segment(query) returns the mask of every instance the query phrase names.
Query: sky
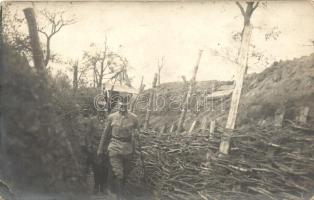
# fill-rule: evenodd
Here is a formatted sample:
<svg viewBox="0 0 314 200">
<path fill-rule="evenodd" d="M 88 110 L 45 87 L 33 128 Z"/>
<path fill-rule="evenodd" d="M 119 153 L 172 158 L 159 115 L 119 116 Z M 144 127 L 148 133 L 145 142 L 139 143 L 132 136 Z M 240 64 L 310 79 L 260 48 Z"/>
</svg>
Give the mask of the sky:
<svg viewBox="0 0 314 200">
<path fill-rule="evenodd" d="M 212 53 L 215 50 L 227 49 L 233 52 L 237 51 L 241 43 L 232 40 L 232 34 L 242 30 L 243 20 L 239 9 L 234 2 L 223 1 L 219 2 L 176 2 L 75 2 L 70 3 L 43 2 L 39 3 L 13 2 L 10 6 L 11 11 L 16 12 L 23 17 L 23 8 L 32 7 L 37 11 L 43 9 L 61 11 L 66 11 L 66 16 L 75 18 L 76 23 L 63 29 L 53 38 L 51 50 L 65 58 L 78 59 L 82 58 L 83 50 L 87 50 L 92 42 L 99 46 L 103 44 L 106 38 L 110 49 L 119 53 L 127 58 L 131 67 L 129 71 L 130 75 L 134 80 L 134 86 L 138 88 L 141 76 L 144 76 L 144 81 L 147 86 L 151 85 L 152 79 L 157 69 L 158 60 L 164 57 L 165 61 L 161 76 L 161 82 L 182 81 L 181 76 L 183 75 L 190 79 L 196 62 L 199 50 L 204 50 L 200 63 L 197 80 L 231 80 L 237 69 L 237 65 Z M 256 9 L 251 21 L 254 27 L 252 35 L 252 44 L 256 45 L 256 50 L 263 53 L 270 61 L 291 59 L 313 53 L 314 47 L 309 45 L 314 38 L 314 8 L 308 1 L 268 1 L 266 6 L 261 6 Z M 265 34 L 274 29 L 281 33 L 276 40 L 265 40 Z M 253 63 L 248 72 L 260 72 L 269 66 Z M 54 70 L 60 69 L 66 71 L 68 67 L 52 64 Z"/>
</svg>

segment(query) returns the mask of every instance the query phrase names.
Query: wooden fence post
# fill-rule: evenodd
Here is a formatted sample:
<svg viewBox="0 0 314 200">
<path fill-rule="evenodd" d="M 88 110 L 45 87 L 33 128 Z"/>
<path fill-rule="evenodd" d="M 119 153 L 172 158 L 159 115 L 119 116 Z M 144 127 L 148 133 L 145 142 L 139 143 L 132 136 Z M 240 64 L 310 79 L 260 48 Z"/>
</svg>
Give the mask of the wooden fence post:
<svg viewBox="0 0 314 200">
<path fill-rule="evenodd" d="M 274 126 L 277 127 L 282 127 L 283 122 L 285 113 L 285 108 L 286 107 L 282 106 L 278 108 L 275 113 L 274 120 Z"/>
<path fill-rule="evenodd" d="M 189 128 L 189 133 L 190 135 L 193 131 L 197 122 L 197 119 L 196 121 L 195 119 L 191 125 L 190 130 Z"/>
<path fill-rule="evenodd" d="M 170 132 L 169 130 L 170 133 L 174 132 L 176 124 L 177 123 L 173 123 L 170 128 Z"/>
<path fill-rule="evenodd" d="M 181 132 L 182 130 L 185 119 L 189 104 L 189 100 L 193 92 L 195 86 L 196 76 L 198 69 L 200 61 L 202 54 L 203 51 L 201 50 L 200 49 L 199 54 L 196 64 L 194 68 L 193 75 L 190 81 L 189 89 L 185 97 L 185 99 L 183 103 L 182 111 L 180 117 L 177 128 L 177 134 Z"/>
<path fill-rule="evenodd" d="M 157 80 L 157 74 L 155 74 L 154 77 L 152 84 L 152 88 L 150 92 L 149 103 L 146 114 L 144 126 L 144 129 L 148 129 L 149 125 L 149 122 L 151 114 L 153 108 L 154 100 L 154 96 Z"/>
<path fill-rule="evenodd" d="M 210 123 L 210 134 L 213 134 L 215 132 L 216 126 L 216 121 L 214 120 L 213 119 Z"/>
<path fill-rule="evenodd" d="M 305 124 L 307 123 L 307 120 L 310 108 L 308 107 L 302 107 L 300 111 L 299 122 Z"/>
<path fill-rule="evenodd" d="M 166 124 L 162 126 L 160 130 L 160 134 L 161 134 L 165 133 L 167 126 Z"/>
<path fill-rule="evenodd" d="M 200 127 L 202 134 L 204 134 L 207 129 L 208 120 L 207 117 L 204 117 L 201 123 L 201 129 Z"/>
<path fill-rule="evenodd" d="M 42 48 L 41 50 L 40 40 L 38 35 L 36 18 L 35 17 L 35 13 L 33 9 L 34 8 L 27 8 L 23 10 L 23 11 L 27 21 L 30 39 L 30 43 L 33 57 L 34 65 L 37 71 L 40 75 L 44 75 L 45 69 L 44 58 Z"/>
<path fill-rule="evenodd" d="M 230 144 L 229 144 L 232 133 L 235 126 L 239 103 L 243 84 L 244 77 L 246 70 L 247 65 L 246 64 L 248 57 L 251 36 L 252 30 L 252 25 L 249 24 L 244 26 L 243 33 L 240 50 L 239 53 L 238 62 L 240 66 L 240 69 L 237 75 L 235 82 L 235 87 L 233 91 L 229 113 L 226 125 L 226 130 L 225 137 L 223 137 L 221 142 L 220 145 L 219 151 L 223 154 L 228 154 Z"/>
</svg>

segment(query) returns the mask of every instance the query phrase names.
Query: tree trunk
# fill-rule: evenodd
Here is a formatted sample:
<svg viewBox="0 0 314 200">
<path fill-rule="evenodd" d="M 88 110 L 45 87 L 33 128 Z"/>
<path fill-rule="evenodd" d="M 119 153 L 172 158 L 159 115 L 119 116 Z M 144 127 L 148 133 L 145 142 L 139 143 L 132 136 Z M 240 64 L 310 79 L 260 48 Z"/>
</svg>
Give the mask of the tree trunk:
<svg viewBox="0 0 314 200">
<path fill-rule="evenodd" d="M 160 83 L 160 79 L 161 73 L 161 69 L 159 69 L 158 72 L 158 77 L 157 84 L 159 87 Z"/>
<path fill-rule="evenodd" d="M 196 65 L 195 64 L 193 75 L 190 82 L 189 89 L 185 97 L 182 110 L 178 124 L 176 132 L 177 134 L 181 132 L 183 128 L 183 126 L 185 119 L 189 104 L 189 100 L 194 90 L 194 89 L 196 78 L 197 73 L 201 57 L 202 53 L 202 50 L 200 50 Z"/>
<path fill-rule="evenodd" d="M 78 62 L 77 60 L 73 66 L 73 91 L 74 95 L 76 95 L 78 87 Z"/>
<path fill-rule="evenodd" d="M 138 98 L 141 94 L 144 89 L 143 78 L 144 78 L 142 75 L 141 82 L 138 94 L 137 95 L 131 105 L 131 109 L 130 109 L 132 113 L 134 111 L 136 103 L 138 99 Z"/>
<path fill-rule="evenodd" d="M 244 26 L 244 30 L 238 59 L 238 63 L 240 66 L 240 68 L 236 76 L 235 83 L 235 87 L 232 94 L 231 104 L 227 121 L 226 125 L 226 129 L 232 130 L 234 129 L 237 115 L 240 98 L 243 84 L 243 81 L 246 69 L 246 64 L 248 57 L 249 48 L 252 30 L 252 25 Z M 228 154 L 230 143 L 230 139 L 232 132 L 233 131 L 226 131 L 226 135 L 222 141 L 220 145 L 220 152 L 224 154 Z"/>
<path fill-rule="evenodd" d="M 103 55 L 103 57 L 101 61 L 101 67 L 99 77 L 98 83 L 97 87 L 100 88 L 102 88 L 103 77 L 104 75 L 105 68 L 104 64 L 106 59 L 107 50 L 106 49 Z"/>
<path fill-rule="evenodd" d="M 157 74 L 155 74 L 152 85 L 152 88 L 150 92 L 149 104 L 147 110 L 146 116 L 145 118 L 144 129 L 148 129 L 149 125 L 150 115 L 151 117 L 151 112 L 153 108 L 154 100 L 154 96 L 157 80 Z"/>
<path fill-rule="evenodd" d="M 45 64 L 44 62 L 45 66 L 46 68 L 49 62 L 51 53 L 50 48 L 51 37 L 47 37 L 46 52 Z"/>
<path fill-rule="evenodd" d="M 23 10 L 23 11 L 27 21 L 30 39 L 30 41 L 32 52 L 34 63 L 34 65 L 38 73 L 38 74 L 43 75 L 45 74 L 45 71 L 44 58 L 42 49 L 40 45 L 40 40 L 38 35 L 36 18 L 35 17 L 35 13 L 33 9 L 34 8 L 27 8 Z"/>
</svg>

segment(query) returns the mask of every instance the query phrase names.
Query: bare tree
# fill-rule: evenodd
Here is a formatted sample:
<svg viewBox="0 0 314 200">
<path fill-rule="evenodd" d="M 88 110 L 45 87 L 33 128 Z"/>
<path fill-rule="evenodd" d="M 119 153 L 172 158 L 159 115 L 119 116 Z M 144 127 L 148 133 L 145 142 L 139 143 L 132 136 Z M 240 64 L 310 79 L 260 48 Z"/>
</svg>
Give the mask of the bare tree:
<svg viewBox="0 0 314 200">
<path fill-rule="evenodd" d="M 46 68 L 52 56 L 51 53 L 51 41 L 53 37 L 54 36 L 59 32 L 66 26 L 76 23 L 77 22 L 73 19 L 65 19 L 64 17 L 65 11 L 59 12 L 52 12 L 45 10 L 40 11 L 41 14 L 45 19 L 48 23 L 42 26 L 38 26 L 38 32 L 39 32 L 45 36 L 45 46 L 46 48 L 45 61 L 44 61 Z"/>
<path fill-rule="evenodd" d="M 58 59 L 56 54 L 52 53 L 51 46 L 51 42 L 52 38 L 66 26 L 76 23 L 74 19 L 66 19 L 64 16 L 66 11 L 60 12 L 50 12 L 43 10 L 38 13 L 43 16 L 43 20 L 38 20 L 37 31 L 43 35 L 45 39 L 42 41 L 42 46 L 44 46 L 44 65 L 46 69 L 49 61 L 57 61 Z M 6 11 L 3 15 L 3 23 L 4 29 L 3 27 L 5 41 L 13 48 L 14 48 L 30 62 L 32 56 L 31 51 L 30 39 L 29 35 L 24 33 L 22 30 L 23 25 L 25 22 L 25 18 L 18 17 L 17 13 L 11 13 L 9 9 L 3 9 Z"/>
<path fill-rule="evenodd" d="M 40 75 L 44 75 L 44 62 L 43 53 L 40 44 L 40 42 L 37 29 L 37 24 L 35 16 L 35 12 L 34 12 L 33 8 L 27 8 L 23 10 L 25 17 L 27 21 L 29 31 L 31 50 L 32 48 L 33 59 L 35 67 Z"/>
<path fill-rule="evenodd" d="M 252 15 L 254 11 L 258 6 L 259 2 L 256 3 L 252 2 L 246 2 L 246 11 L 239 2 L 236 2 L 236 5 L 239 7 L 244 19 L 244 25 L 242 30 L 241 39 L 241 45 L 239 50 L 237 62 L 240 68 L 239 72 L 236 76 L 235 85 L 232 95 L 231 103 L 227 121 L 226 126 L 226 131 L 222 140 L 220 144 L 220 148 L 219 149 L 222 154 L 228 154 L 232 132 L 235 126 L 239 103 L 242 89 L 244 76 L 247 70 L 247 63 L 250 44 L 251 39 L 252 27 L 250 20 Z"/>
<path fill-rule="evenodd" d="M 160 85 L 161 75 L 161 71 L 164 66 L 164 55 L 161 59 L 160 63 L 158 59 L 158 66 L 157 64 L 158 70 L 158 74 L 157 83 L 158 87 Z"/>
<path fill-rule="evenodd" d="M 249 46 L 250 50 L 248 53 L 249 60 L 247 61 L 246 72 L 248 71 L 248 68 L 261 67 L 266 67 L 277 59 L 273 55 L 266 51 L 263 51 L 250 42 Z M 267 7 L 267 2 L 247 2 L 246 8 L 244 3 L 236 2 L 236 5 L 240 8 L 240 12 L 243 17 L 243 23 L 244 25 L 241 31 L 236 31 L 232 32 L 232 39 L 237 43 L 242 41 L 243 33 L 245 25 L 251 25 L 251 18 L 255 10 L 259 7 Z M 228 47 L 225 47 L 218 43 L 218 47 L 211 50 L 212 55 L 220 57 L 225 61 L 229 62 L 233 64 L 238 64 L 239 53 L 239 49 L 232 48 Z M 270 27 L 258 26 L 254 26 L 254 28 L 265 32 L 264 37 L 265 41 L 277 40 L 282 32 L 279 30 L 278 26 Z"/>
<path fill-rule="evenodd" d="M 241 35 L 241 40 L 243 39 L 243 35 L 244 29 L 245 27 L 251 25 L 251 17 L 255 9 L 258 7 L 259 3 L 260 2 L 246 2 L 247 5 L 245 10 L 242 5 L 238 2 L 236 2 L 236 4 L 239 8 L 243 17 L 244 21 L 243 21 L 244 23 Z"/>
<path fill-rule="evenodd" d="M 194 67 L 193 74 L 191 79 L 189 83 L 189 87 L 184 97 L 184 101 L 182 107 L 182 109 L 178 123 L 177 129 L 176 132 L 178 134 L 182 131 L 184 122 L 185 120 L 187 111 L 190 103 L 190 99 L 194 91 L 196 82 L 196 77 L 198 70 L 203 50 L 200 50 L 196 64 Z M 183 75 L 183 80 L 186 81 L 185 77 Z"/>
<path fill-rule="evenodd" d="M 107 43 L 105 40 L 104 48 L 100 49 L 93 43 L 90 45 L 91 49 L 84 52 L 83 58 L 85 65 L 89 66 L 92 71 L 93 75 L 93 87 L 101 87 L 105 78 L 111 79 L 117 81 L 121 84 L 125 84 L 131 87 L 131 81 L 128 75 L 128 68 L 129 68 L 127 59 L 120 55 L 116 53 L 109 50 Z M 109 77 L 104 76 L 110 76 Z"/>
</svg>

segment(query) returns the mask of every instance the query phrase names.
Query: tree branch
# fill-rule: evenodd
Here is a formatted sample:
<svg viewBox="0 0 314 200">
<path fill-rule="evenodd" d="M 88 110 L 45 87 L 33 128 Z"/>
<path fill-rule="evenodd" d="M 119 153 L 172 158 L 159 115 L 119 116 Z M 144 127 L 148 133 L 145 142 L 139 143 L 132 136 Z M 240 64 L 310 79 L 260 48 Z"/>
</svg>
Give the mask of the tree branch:
<svg viewBox="0 0 314 200">
<path fill-rule="evenodd" d="M 244 10 L 244 9 L 241 4 L 237 1 L 236 4 L 240 9 L 241 12 L 244 17 L 246 16 L 246 14 Z"/>
<path fill-rule="evenodd" d="M 45 38 L 49 38 L 48 34 L 40 29 L 38 29 L 38 32 L 41 33 L 47 37 Z"/>
<path fill-rule="evenodd" d="M 255 2 L 257 3 L 253 6 L 252 13 L 254 12 L 254 11 L 258 6 L 260 2 Z"/>
</svg>

